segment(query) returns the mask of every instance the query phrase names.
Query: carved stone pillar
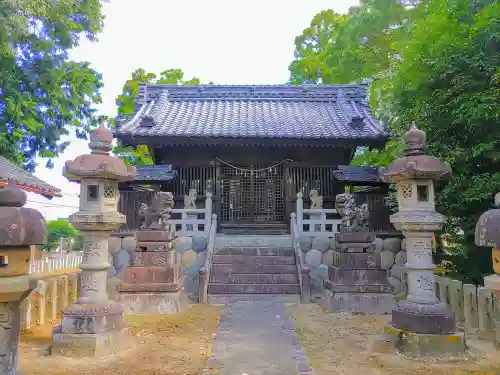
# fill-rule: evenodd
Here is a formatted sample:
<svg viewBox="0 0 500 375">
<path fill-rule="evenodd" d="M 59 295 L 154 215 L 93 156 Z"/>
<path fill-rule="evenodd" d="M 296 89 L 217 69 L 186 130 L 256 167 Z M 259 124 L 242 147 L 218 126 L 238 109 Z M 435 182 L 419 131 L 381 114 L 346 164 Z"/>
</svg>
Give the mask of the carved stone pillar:
<svg viewBox="0 0 500 375">
<path fill-rule="evenodd" d="M 62 173 L 70 180 L 80 182 L 80 204 L 79 211 L 70 216 L 69 220 L 81 233 L 84 241 L 80 280 L 80 296 L 76 302 L 62 310 L 61 325 L 54 331 L 52 353 L 76 357 L 89 357 L 105 355 L 113 352 L 127 341 L 128 328 L 124 318 L 124 310 L 121 304 L 108 300 L 107 289 L 108 253 L 108 239 L 112 231 L 118 229 L 125 221 L 125 216 L 116 211 L 119 197 L 118 182 L 131 180 L 135 175 L 135 167 L 126 166 L 122 160 L 109 155 L 113 138 L 112 133 L 102 125 L 91 134 L 89 146 L 91 153 L 77 157 L 74 161 L 67 161 Z"/>
<path fill-rule="evenodd" d="M 21 324 L 21 315 L 20 304 L 37 286 L 37 280 L 28 274 L 31 258 L 31 245 L 37 245 L 46 243 L 46 229 L 45 220 L 39 212 L 33 209 L 23 207 L 26 202 L 26 194 L 17 188 L 9 185 L 8 187 L 0 190 L 0 375 L 15 375 L 16 373 Z"/>
</svg>

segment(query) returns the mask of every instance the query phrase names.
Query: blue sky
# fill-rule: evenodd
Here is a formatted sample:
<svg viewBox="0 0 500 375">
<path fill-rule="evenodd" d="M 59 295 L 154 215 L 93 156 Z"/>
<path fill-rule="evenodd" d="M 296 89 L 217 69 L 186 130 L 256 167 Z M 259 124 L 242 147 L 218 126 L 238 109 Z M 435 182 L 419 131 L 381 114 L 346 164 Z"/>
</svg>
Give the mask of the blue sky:
<svg viewBox="0 0 500 375">
<path fill-rule="evenodd" d="M 197 77 L 204 83 L 212 81 L 218 84 L 281 84 L 288 80 L 288 66 L 293 58 L 295 36 L 299 35 L 309 24 L 314 15 L 325 9 L 331 9 L 344 13 L 351 6 L 358 4 L 357 0 L 241 0 L 237 1 L 223 0 L 111 0 L 104 7 L 105 27 L 97 42 L 84 41 L 71 53 L 73 60 L 90 61 L 93 67 L 103 75 L 104 87 L 102 92 L 103 102 L 97 109 L 102 114 L 114 117 L 116 110 L 115 99 L 133 70 L 140 68 L 155 73 L 171 68 L 180 68 L 185 72 L 186 78 Z M 36 208 L 49 220 L 67 216 L 77 211 L 79 185 L 66 181 L 61 172 L 66 160 L 73 159 L 80 154 L 88 152 L 87 142 L 70 137 L 71 143 L 65 153 L 55 160 L 53 169 L 46 169 L 42 160 L 35 174 L 40 178 L 63 190 L 64 197 L 49 201 L 30 192 L 27 206 Z"/>
</svg>

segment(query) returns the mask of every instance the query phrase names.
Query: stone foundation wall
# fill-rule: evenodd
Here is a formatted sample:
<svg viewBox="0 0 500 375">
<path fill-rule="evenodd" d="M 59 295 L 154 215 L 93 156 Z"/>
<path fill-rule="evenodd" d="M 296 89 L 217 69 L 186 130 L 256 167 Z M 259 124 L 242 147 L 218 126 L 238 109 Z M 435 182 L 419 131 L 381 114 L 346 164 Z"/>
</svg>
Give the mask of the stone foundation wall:
<svg viewBox="0 0 500 375">
<path fill-rule="evenodd" d="M 205 260 L 207 244 L 207 238 L 198 236 L 190 237 L 176 237 L 176 257 L 177 263 L 180 263 L 186 292 L 189 296 L 196 297 L 199 289 L 199 271 Z M 110 267 L 108 271 L 108 291 L 114 293 L 124 274 L 130 265 L 133 251 L 134 253 L 136 246 L 136 241 L 134 236 L 121 237 L 111 236 L 109 240 L 108 251 L 108 259 Z"/>
<path fill-rule="evenodd" d="M 334 238 L 322 237 L 302 237 L 300 240 L 300 245 L 304 254 L 305 260 L 310 270 L 311 293 L 313 298 L 318 298 L 322 296 L 324 290 L 323 281 L 328 279 L 328 267 L 333 265 L 333 252 L 336 248 L 336 243 Z M 388 270 L 388 280 L 394 291 L 393 293 L 397 296 L 403 293 L 401 280 L 404 280 L 405 270 L 404 265 L 406 262 L 406 248 L 404 239 L 396 238 L 377 238 L 374 242 L 376 247 L 375 252 L 379 254 L 381 258 L 381 266 Z"/>
</svg>

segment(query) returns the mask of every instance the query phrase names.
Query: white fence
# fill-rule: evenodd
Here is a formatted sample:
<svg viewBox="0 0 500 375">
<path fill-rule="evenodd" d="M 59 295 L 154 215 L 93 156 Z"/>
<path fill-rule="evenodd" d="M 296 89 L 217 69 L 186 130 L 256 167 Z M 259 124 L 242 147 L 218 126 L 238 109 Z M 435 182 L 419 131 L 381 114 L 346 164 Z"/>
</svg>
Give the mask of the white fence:
<svg viewBox="0 0 500 375">
<path fill-rule="evenodd" d="M 299 192 L 297 195 L 296 204 L 297 225 L 298 231 L 300 236 L 313 237 L 333 237 L 339 230 L 339 226 L 341 222 L 335 209 L 304 209 L 303 194 Z M 337 217 L 334 219 L 327 219 L 327 215 L 333 216 Z"/>
<path fill-rule="evenodd" d="M 30 267 L 30 273 L 48 273 L 53 272 L 64 269 L 78 268 L 81 262 L 82 258 L 83 252 L 71 252 L 59 255 L 53 256 L 47 256 L 40 260 L 35 260 L 31 262 Z"/>
<path fill-rule="evenodd" d="M 180 219 L 172 218 L 168 220 L 174 224 L 175 224 L 177 236 L 188 237 L 195 235 L 204 237 L 208 237 L 210 231 L 212 216 L 212 193 L 206 191 L 205 207 L 198 209 L 172 209 L 171 214 L 173 215 L 178 214 L 182 215 Z"/>
</svg>

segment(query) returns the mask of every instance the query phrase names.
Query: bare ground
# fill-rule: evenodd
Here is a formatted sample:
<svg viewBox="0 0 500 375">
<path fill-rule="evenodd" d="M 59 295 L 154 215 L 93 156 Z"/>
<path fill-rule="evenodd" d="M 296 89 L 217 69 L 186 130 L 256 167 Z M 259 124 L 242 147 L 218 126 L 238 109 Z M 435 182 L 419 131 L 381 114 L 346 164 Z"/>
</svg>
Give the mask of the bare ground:
<svg viewBox="0 0 500 375">
<path fill-rule="evenodd" d="M 21 337 L 19 370 L 24 375 L 40 375 L 44 374 L 59 375 L 101 375 L 105 374 L 124 375 L 197 375 L 201 373 L 205 366 L 209 354 L 213 336 L 218 325 L 221 306 L 199 305 L 192 305 L 185 312 L 173 315 L 161 316 L 128 316 L 127 319 L 131 326 L 131 346 L 115 355 L 98 359 L 76 359 L 57 356 L 48 356 L 48 350 L 51 344 L 52 326 L 37 327 L 33 330 L 24 332 Z"/>
<path fill-rule="evenodd" d="M 316 304 L 287 306 L 310 363 L 315 370 L 316 375 L 500 375 L 500 358 L 499 351 L 495 350 L 492 344 L 469 337 L 467 343 L 472 347 L 468 354 L 463 358 L 450 361 L 427 361 L 407 359 L 396 353 L 384 341 L 383 330 L 390 318 L 389 316 L 354 315 L 340 314 L 330 314 Z"/>
</svg>

